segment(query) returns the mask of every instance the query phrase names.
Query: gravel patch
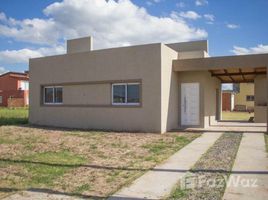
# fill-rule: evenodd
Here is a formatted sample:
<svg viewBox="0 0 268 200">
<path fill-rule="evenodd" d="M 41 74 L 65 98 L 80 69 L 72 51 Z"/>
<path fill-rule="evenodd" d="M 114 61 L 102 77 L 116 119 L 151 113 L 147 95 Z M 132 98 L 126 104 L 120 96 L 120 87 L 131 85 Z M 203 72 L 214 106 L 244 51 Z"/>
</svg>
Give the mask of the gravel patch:
<svg viewBox="0 0 268 200">
<path fill-rule="evenodd" d="M 181 198 L 179 199 L 192 200 L 198 199 L 211 200 L 219 200 L 222 198 L 229 175 L 231 170 L 239 147 L 242 137 L 242 133 L 224 133 L 215 143 L 201 158 L 195 165 L 185 178 L 185 180 L 181 181 L 181 185 L 173 192 L 171 198 L 176 199 Z"/>
</svg>

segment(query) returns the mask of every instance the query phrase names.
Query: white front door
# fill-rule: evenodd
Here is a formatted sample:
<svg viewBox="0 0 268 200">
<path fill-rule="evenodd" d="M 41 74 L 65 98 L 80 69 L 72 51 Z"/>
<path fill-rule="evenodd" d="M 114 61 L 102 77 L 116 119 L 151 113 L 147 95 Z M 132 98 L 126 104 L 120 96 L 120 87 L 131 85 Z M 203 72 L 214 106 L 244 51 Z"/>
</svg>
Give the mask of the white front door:
<svg viewBox="0 0 268 200">
<path fill-rule="evenodd" d="M 181 86 L 181 125 L 198 125 L 200 124 L 199 113 L 199 83 L 182 83 Z"/>
</svg>

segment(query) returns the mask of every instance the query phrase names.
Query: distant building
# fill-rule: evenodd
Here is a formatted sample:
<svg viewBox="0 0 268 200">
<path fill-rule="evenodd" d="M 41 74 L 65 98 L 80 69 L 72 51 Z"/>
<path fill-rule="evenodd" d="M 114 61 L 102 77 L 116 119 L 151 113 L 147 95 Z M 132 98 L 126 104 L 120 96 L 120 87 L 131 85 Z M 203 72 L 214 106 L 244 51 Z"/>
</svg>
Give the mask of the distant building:
<svg viewBox="0 0 268 200">
<path fill-rule="evenodd" d="M 244 108 L 243 112 L 244 111 L 249 110 L 249 111 L 253 111 L 254 109 L 254 83 L 240 83 L 240 92 L 234 95 L 234 102 L 235 106 L 243 106 Z"/>
<path fill-rule="evenodd" d="M 28 105 L 29 105 L 29 75 L 26 71 L 26 73 L 12 72 L 8 72 L 1 75 L 0 76 L 0 106 L 7 107 L 22 107 Z"/>
</svg>

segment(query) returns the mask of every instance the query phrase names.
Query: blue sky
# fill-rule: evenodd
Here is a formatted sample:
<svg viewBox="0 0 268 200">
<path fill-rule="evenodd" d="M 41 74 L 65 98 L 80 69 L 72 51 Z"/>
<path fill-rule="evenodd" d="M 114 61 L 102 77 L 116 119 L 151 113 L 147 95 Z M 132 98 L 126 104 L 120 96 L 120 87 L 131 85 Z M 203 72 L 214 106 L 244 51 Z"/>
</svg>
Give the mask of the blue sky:
<svg viewBox="0 0 268 200">
<path fill-rule="evenodd" d="M 267 12 L 268 4 L 267 0 L 173 0 L 124 0 L 118 1 L 92 0 L 66 0 L 62 1 L 44 0 L 0 0 L 0 73 L 6 71 L 22 71 L 28 69 L 28 58 L 57 54 L 61 54 L 65 52 L 65 40 L 67 39 L 90 35 L 94 36 L 94 46 L 96 49 L 131 45 L 154 42 L 168 42 L 185 41 L 205 39 L 209 39 L 209 52 L 211 56 L 231 55 L 258 53 L 268 53 L 268 18 L 263 14 Z"/>
</svg>

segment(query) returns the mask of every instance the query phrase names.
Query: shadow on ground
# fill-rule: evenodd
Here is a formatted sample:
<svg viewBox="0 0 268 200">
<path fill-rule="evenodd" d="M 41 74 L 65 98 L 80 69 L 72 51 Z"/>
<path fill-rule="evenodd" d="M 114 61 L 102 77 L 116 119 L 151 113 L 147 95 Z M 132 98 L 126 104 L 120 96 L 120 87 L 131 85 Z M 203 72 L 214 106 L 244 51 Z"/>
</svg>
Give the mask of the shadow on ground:
<svg viewBox="0 0 268 200">
<path fill-rule="evenodd" d="M 168 169 L 148 168 L 132 168 L 124 167 L 104 166 L 97 165 L 83 164 L 65 164 L 53 163 L 41 162 L 25 160 L 20 160 L 4 159 L 0 159 L 0 162 L 17 163 L 21 163 L 25 164 L 25 163 L 29 164 L 40 165 L 52 166 L 61 167 L 85 167 L 98 169 L 113 170 L 117 170 L 136 171 L 145 171 L 152 170 L 150 171 L 170 172 L 186 172 L 189 170 L 179 169 Z M 197 169 L 195 170 L 190 170 L 190 172 L 195 173 L 199 172 L 210 173 L 222 173 L 241 174 L 268 174 L 268 170 L 266 171 L 229 171 L 218 169 Z"/>
</svg>

